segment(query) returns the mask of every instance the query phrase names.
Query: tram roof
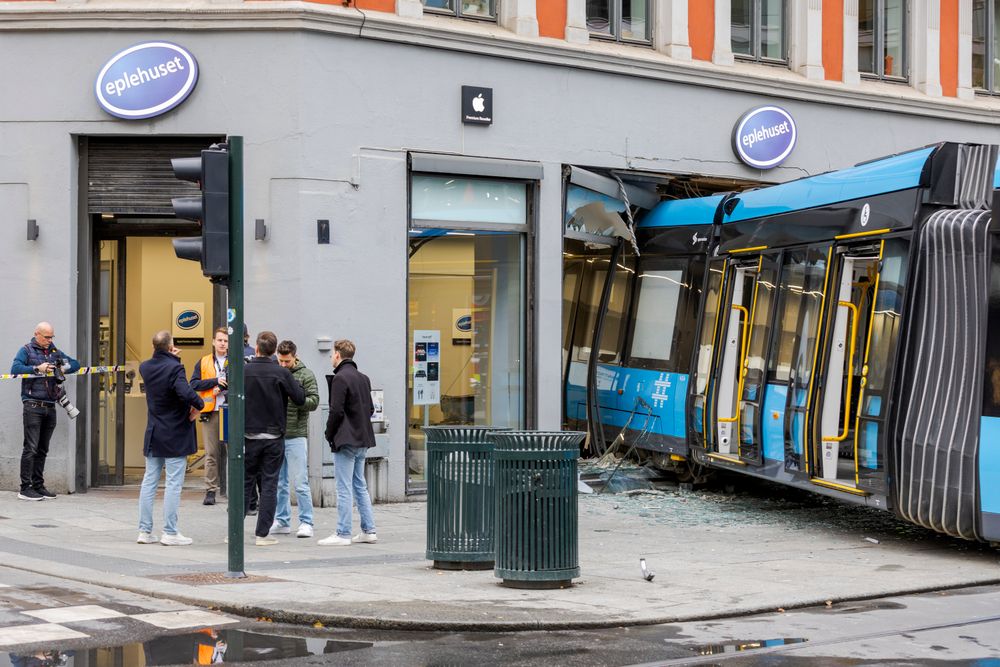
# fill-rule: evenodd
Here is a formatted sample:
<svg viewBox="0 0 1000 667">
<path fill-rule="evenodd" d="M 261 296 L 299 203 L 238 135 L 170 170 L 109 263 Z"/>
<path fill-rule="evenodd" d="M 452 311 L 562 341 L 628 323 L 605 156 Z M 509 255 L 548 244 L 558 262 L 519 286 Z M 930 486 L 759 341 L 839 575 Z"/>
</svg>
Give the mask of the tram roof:
<svg viewBox="0 0 1000 667">
<path fill-rule="evenodd" d="M 776 215 L 918 187 L 925 164 L 937 146 L 929 146 L 843 169 L 807 177 L 776 185 L 739 193 L 732 213 L 723 217 L 726 223 Z M 657 205 L 643 220 L 641 227 L 664 227 L 712 223 L 723 195 L 715 195 L 708 197 L 666 201 Z M 995 187 L 1000 187 L 1000 166 L 995 174 Z"/>
<path fill-rule="evenodd" d="M 658 204 L 643 218 L 637 227 L 644 228 L 669 227 L 695 225 L 712 225 L 717 210 L 724 197 L 722 194 L 703 197 L 683 199 L 667 200 Z"/>
<path fill-rule="evenodd" d="M 732 213 L 725 218 L 726 223 L 776 215 L 796 210 L 801 210 L 919 187 L 925 163 L 937 146 L 935 145 L 857 165 L 853 167 L 804 178 L 738 195 L 739 200 Z"/>
</svg>

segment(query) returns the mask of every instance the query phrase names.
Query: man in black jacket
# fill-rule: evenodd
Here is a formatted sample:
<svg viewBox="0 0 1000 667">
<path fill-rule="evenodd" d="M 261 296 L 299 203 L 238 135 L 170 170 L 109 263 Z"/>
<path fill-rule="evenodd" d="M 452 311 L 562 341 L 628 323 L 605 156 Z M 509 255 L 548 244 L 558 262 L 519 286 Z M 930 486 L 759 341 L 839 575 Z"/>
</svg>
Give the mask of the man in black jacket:
<svg viewBox="0 0 1000 667">
<path fill-rule="evenodd" d="M 317 542 L 324 546 L 347 546 L 353 543 L 375 543 L 377 539 L 372 507 L 364 475 L 366 450 L 375 445 L 374 433 L 371 423 L 373 411 L 370 379 L 359 371 L 353 359 L 356 349 L 350 340 L 337 340 L 331 358 L 336 371 L 330 390 L 330 409 L 325 435 L 334 453 L 337 495 L 338 524 L 336 533 Z M 351 538 L 352 514 L 352 491 L 360 516 L 361 533 Z"/>
<path fill-rule="evenodd" d="M 265 331 L 259 334 L 256 341 L 256 355 L 247 363 L 245 371 L 245 505 L 247 513 L 258 474 L 260 479 L 260 494 L 256 530 L 256 546 L 275 545 L 279 540 L 268 535 L 274 519 L 278 477 L 284 457 L 284 440 L 288 399 L 300 407 L 305 403 L 305 392 L 301 384 L 295 380 L 289 370 L 280 366 L 272 357 L 275 353 L 278 339 L 273 332 Z"/>
</svg>

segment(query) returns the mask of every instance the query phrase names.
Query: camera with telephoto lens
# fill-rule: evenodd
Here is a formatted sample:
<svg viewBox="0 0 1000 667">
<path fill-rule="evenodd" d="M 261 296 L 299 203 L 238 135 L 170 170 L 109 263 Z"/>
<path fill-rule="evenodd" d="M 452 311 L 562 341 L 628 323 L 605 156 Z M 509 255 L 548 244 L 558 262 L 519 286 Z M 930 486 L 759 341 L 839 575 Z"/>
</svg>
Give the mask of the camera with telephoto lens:
<svg viewBox="0 0 1000 667">
<path fill-rule="evenodd" d="M 56 401 L 66 412 L 70 419 L 74 419 L 79 415 L 80 411 L 71 402 L 62 385 L 66 380 L 65 372 L 62 366 L 63 362 L 61 358 L 56 358 L 52 364 L 52 373 L 56 383 L 57 396 Z"/>
</svg>

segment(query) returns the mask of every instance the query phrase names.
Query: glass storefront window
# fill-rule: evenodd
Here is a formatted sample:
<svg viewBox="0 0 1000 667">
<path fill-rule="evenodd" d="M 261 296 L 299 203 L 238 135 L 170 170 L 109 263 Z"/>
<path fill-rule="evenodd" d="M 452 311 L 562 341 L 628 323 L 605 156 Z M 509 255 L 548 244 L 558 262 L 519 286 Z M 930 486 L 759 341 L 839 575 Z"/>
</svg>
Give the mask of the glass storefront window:
<svg viewBox="0 0 1000 667">
<path fill-rule="evenodd" d="M 526 328 L 527 185 L 523 183 L 416 174 L 412 175 L 410 246 L 408 273 L 408 312 L 407 455 L 410 488 L 425 483 L 425 453 L 423 425 L 486 425 L 525 428 Z"/>
<path fill-rule="evenodd" d="M 524 225 L 527 215 L 527 187 L 524 183 L 431 175 L 412 175 L 411 216 L 414 221 L 473 222 Z"/>
<path fill-rule="evenodd" d="M 593 190 L 570 184 L 566 190 L 566 231 L 601 236 L 623 235 L 625 226 L 625 205 L 623 201 Z"/>
</svg>

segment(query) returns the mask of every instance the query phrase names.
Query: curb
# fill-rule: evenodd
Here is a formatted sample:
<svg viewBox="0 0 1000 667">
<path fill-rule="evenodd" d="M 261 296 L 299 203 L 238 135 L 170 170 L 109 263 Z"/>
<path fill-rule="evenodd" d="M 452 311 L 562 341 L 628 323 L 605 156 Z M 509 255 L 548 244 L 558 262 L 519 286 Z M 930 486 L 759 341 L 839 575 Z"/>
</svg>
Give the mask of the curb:
<svg viewBox="0 0 1000 667">
<path fill-rule="evenodd" d="M 324 627 L 363 630 L 478 632 L 557 631 L 603 629 L 621 627 L 634 627 L 735 618 L 779 611 L 774 605 L 743 608 L 727 612 L 668 616 L 628 617 L 588 620 L 477 621 L 424 618 L 403 619 L 362 613 L 344 613 L 276 608 L 263 605 L 228 603 L 176 591 L 177 587 L 194 588 L 180 584 L 164 585 L 154 580 L 124 575 L 120 581 L 108 582 L 105 578 L 92 576 L 99 571 L 77 567 L 53 564 L 35 559 L 27 563 L 14 559 L 12 554 L 3 554 L 13 557 L 5 559 L 5 566 L 11 569 L 35 573 L 105 588 L 111 588 L 151 597 L 207 608 L 247 618 L 265 618 L 270 621 L 295 625 L 313 626 L 319 621 Z M 926 587 L 917 586 L 898 590 L 882 591 L 862 596 L 824 597 L 791 603 L 779 608 L 785 611 L 825 605 L 829 600 L 836 604 L 952 590 L 958 590 L 1000 584 L 1000 578 L 985 578 L 946 586 Z"/>
</svg>

